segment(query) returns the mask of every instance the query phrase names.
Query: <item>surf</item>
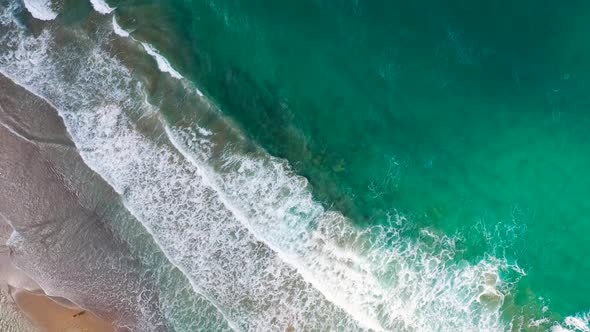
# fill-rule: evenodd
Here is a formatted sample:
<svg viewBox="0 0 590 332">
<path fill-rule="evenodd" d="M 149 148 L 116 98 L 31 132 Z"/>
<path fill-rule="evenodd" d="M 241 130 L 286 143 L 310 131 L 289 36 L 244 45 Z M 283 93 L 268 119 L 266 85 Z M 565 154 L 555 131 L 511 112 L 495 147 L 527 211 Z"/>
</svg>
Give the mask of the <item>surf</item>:
<svg viewBox="0 0 590 332">
<path fill-rule="evenodd" d="M 314 199 L 306 179 L 294 173 L 287 161 L 273 157 L 247 140 L 202 92 L 189 82 L 151 45 L 139 42 L 162 73 L 160 84 L 172 91 L 182 90 L 184 100 L 155 103 L 145 99 L 147 88 L 137 76 L 109 52 L 109 36 L 90 36 L 91 43 L 81 43 L 85 52 L 57 51 L 49 28 L 36 38 L 15 26 L 2 42 L 9 45 L 0 55 L 0 70 L 23 86 L 50 101 L 60 112 L 85 162 L 116 190 L 127 208 L 147 229 L 171 262 L 190 279 L 193 289 L 213 303 L 236 330 L 314 329 L 375 330 L 505 330 L 509 324 L 502 316 L 502 302 L 525 272 L 516 264 L 489 254 L 475 264 L 456 259 L 456 239 L 429 229 L 420 229 L 417 238 L 409 237 L 405 231 L 413 221 L 398 213 L 390 213 L 388 225 L 359 229 L 338 211 L 327 210 Z M 160 112 L 162 105 L 194 109 L 194 118 L 168 122 Z M 70 63 L 77 64 L 78 71 L 71 73 L 63 70 Z"/>
<path fill-rule="evenodd" d="M 122 110 L 146 117 L 155 116 L 150 105 L 144 105 L 143 92 L 125 68 L 98 47 L 86 49 L 85 54 L 52 54 L 50 36 L 45 34 L 38 37 L 20 35 L 12 40 L 22 42 L 15 53 L 2 55 L 1 70 L 17 82 L 50 101 L 60 113 L 85 162 L 102 176 L 122 197 L 124 204 L 143 224 L 169 258 L 191 281 L 195 290 L 216 305 L 236 330 L 264 329 L 286 329 L 290 326 L 325 329 L 330 326 L 337 328 L 358 329 L 357 324 L 323 298 L 321 294 L 309 286 L 288 266 L 237 223 L 218 200 L 213 192 L 202 184 L 196 169 L 164 142 L 154 143 L 133 129 L 135 125 Z M 63 61 L 80 64 L 79 79 L 71 83 L 61 79 Z M 33 52 L 22 52 L 24 44 L 37 46 Z M 106 95 L 97 91 L 110 91 Z"/>
<path fill-rule="evenodd" d="M 51 0 L 24 0 L 24 5 L 34 18 L 45 21 L 49 21 L 54 19 L 57 17 L 57 13 L 51 8 Z"/>
</svg>

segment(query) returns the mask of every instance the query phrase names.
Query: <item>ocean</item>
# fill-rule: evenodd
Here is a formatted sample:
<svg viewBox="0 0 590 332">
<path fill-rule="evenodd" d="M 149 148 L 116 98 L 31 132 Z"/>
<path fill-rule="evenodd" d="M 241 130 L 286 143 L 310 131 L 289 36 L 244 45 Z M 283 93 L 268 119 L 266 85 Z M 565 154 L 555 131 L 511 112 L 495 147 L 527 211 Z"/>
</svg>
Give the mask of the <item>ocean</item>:
<svg viewBox="0 0 590 332">
<path fill-rule="evenodd" d="M 149 258 L 135 250 L 147 279 L 158 289 L 158 325 L 153 330 L 202 331 L 590 331 L 590 240 L 590 176 L 590 43 L 590 3 L 583 1 L 498 1 L 254 0 L 246 1 L 224 0 L 0 0 L 0 73 L 50 103 L 59 113 L 84 162 L 113 188 L 130 218 L 116 229 L 130 248 L 149 248 Z M 146 311 L 146 323 L 156 319 Z"/>
</svg>

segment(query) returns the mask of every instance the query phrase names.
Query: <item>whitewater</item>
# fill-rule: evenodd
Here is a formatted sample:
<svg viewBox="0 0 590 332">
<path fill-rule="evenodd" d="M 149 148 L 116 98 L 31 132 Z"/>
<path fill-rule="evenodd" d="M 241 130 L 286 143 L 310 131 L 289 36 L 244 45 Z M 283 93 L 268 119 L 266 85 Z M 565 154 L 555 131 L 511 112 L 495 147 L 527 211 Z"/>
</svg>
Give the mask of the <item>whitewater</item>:
<svg viewBox="0 0 590 332">
<path fill-rule="evenodd" d="M 65 32 L 54 26 L 45 26 L 42 33 L 34 35 L 16 21 L 15 13 L 23 10 L 22 6 L 3 1 L 0 23 L 0 72 L 52 104 L 60 113 L 84 161 L 119 193 L 125 206 L 147 229 L 170 261 L 186 275 L 196 292 L 202 295 L 220 311 L 233 329 L 247 331 L 294 330 L 459 331 L 505 331 L 516 323 L 502 318 L 502 303 L 514 285 L 526 272 L 504 258 L 488 255 L 475 264 L 455 260 L 457 239 L 440 234 L 431 229 L 421 229 L 417 238 L 403 232 L 413 222 L 399 213 L 391 213 L 389 225 L 358 229 L 338 211 L 327 210 L 314 199 L 306 179 L 293 173 L 287 162 L 272 156 L 250 143 L 192 83 L 188 81 L 150 44 L 134 41 L 116 22 L 115 17 L 105 17 L 98 31 Z M 186 101 L 170 103 L 150 101 L 144 78 L 114 55 L 112 41 L 125 42 L 135 52 L 145 52 L 154 59 L 152 65 L 163 73 L 159 78 L 168 90 L 182 89 Z M 169 123 L 158 110 L 171 104 L 195 109 L 195 118 Z M 570 317 L 553 329 L 577 328 L 588 315 Z M 93 0 L 92 4 L 100 15 L 109 15 L 115 10 L 102 1 Z M 66 45 L 59 45 L 53 36 L 58 33 L 69 37 Z M 36 18 L 53 19 L 48 15 L 41 16 L 25 6 Z"/>
</svg>

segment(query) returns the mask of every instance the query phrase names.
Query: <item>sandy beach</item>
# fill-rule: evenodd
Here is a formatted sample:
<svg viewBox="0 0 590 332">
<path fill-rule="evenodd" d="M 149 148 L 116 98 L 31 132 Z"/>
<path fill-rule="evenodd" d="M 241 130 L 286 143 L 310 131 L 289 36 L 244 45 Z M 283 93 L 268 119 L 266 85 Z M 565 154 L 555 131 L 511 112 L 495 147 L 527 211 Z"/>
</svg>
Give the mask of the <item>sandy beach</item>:
<svg viewBox="0 0 590 332">
<path fill-rule="evenodd" d="M 87 310 L 78 307 L 64 299 L 61 303 L 70 303 L 69 307 L 59 304 L 46 295 L 40 286 L 24 271 L 13 264 L 15 256 L 27 256 L 33 253 L 19 253 L 10 243 L 15 230 L 26 230 L 31 225 L 41 233 L 46 220 L 58 218 L 62 209 L 71 210 L 72 202 L 69 192 L 60 186 L 56 169 L 43 155 L 41 146 L 58 147 L 73 147 L 56 113 L 46 108 L 41 109 L 34 98 L 29 98 L 25 92 L 4 77 L 0 77 L 0 172 L 0 197 L 1 237 L 2 251 L 0 255 L 0 285 L 5 301 L 0 302 L 4 311 L 10 312 L 10 322 L 4 322 L 3 329 L 18 331 L 38 330 L 51 332 L 64 331 L 93 331 L 100 332 L 114 331 L 112 323 L 99 318 Z M 26 108 L 37 110 L 28 114 L 19 112 Z M 21 106 L 15 109 L 17 104 Z"/>
<path fill-rule="evenodd" d="M 100 319 L 90 312 L 79 308 L 77 309 L 67 308 L 56 303 L 45 295 L 35 294 L 25 290 L 16 290 L 12 296 L 18 306 L 33 323 L 36 326 L 42 331 L 55 332 L 61 331 L 70 332 L 107 332 L 114 331 L 112 324 L 104 320 Z"/>
<path fill-rule="evenodd" d="M 105 208 L 109 200 L 115 200 L 115 193 L 83 163 L 68 135 L 61 119 L 49 105 L 0 74 L 0 244 L 2 249 L 0 255 L 0 329 L 7 332 L 37 330 L 53 332 L 100 331 L 115 331 L 114 325 L 132 325 L 141 320 L 140 305 L 134 307 L 120 290 L 137 291 L 138 286 L 147 287 L 133 272 L 134 262 L 126 257 L 125 244 L 118 242 L 104 222 Z M 96 184 L 98 189 L 93 191 L 79 189 Z"/>
<path fill-rule="evenodd" d="M 111 322 L 100 319 L 90 312 L 72 305 L 67 306 L 61 305 L 43 293 L 39 286 L 23 272 L 11 264 L 8 250 L 4 250 L 0 254 L 0 330 L 7 332 L 45 331 L 50 332 L 110 332 L 115 331 Z M 2 227 L 3 232 L 6 227 Z"/>
<path fill-rule="evenodd" d="M 0 250 L 0 330 L 4 332 L 22 332 L 35 331 L 58 332 L 110 332 L 115 331 L 111 322 L 100 319 L 90 312 L 77 307 L 69 302 L 68 306 L 59 304 L 57 299 L 55 300 L 46 295 L 37 283 L 12 264 L 10 258 L 10 248 L 5 245 L 12 232 L 11 226 L 0 220 L 0 243 L 2 243 L 2 250 Z M 61 300 L 62 304 L 68 300 Z"/>
</svg>

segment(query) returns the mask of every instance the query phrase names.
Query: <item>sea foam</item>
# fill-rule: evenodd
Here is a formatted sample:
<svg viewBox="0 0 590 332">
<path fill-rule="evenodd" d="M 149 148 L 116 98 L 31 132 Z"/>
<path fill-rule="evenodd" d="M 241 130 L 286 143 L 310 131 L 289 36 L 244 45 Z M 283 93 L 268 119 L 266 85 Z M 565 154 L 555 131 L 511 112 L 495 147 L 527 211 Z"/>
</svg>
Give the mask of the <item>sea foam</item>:
<svg viewBox="0 0 590 332">
<path fill-rule="evenodd" d="M 85 53 L 59 53 L 48 41 L 21 37 L 21 43 L 28 43 L 13 54 L 4 54 L 0 70 L 52 102 L 61 113 L 71 134 L 85 161 L 108 181 L 123 198 L 126 206 L 147 228 L 166 254 L 190 279 L 195 289 L 217 305 L 234 327 L 247 330 L 304 329 L 325 329 L 330 326 L 351 331 L 363 327 L 377 330 L 428 329 L 436 326 L 457 330 L 502 330 L 504 326 L 499 319 L 499 306 L 508 286 L 498 277 L 501 270 L 510 268 L 506 263 L 492 257 L 475 264 L 449 264 L 453 256 L 453 240 L 425 230 L 418 241 L 402 236 L 398 230 L 408 220 L 398 215 L 392 215 L 390 226 L 357 231 L 341 214 L 324 210 L 311 196 L 306 180 L 293 174 L 285 161 L 273 158 L 261 151 L 256 154 L 247 154 L 234 147 L 240 142 L 228 142 L 215 157 L 215 132 L 204 132 L 187 128 L 166 128 L 177 149 L 162 143 L 156 144 L 136 130 L 127 113 L 150 113 L 152 108 L 144 102 L 143 94 L 128 70 L 98 47 L 89 45 Z M 491 311 L 479 303 L 489 292 L 496 301 Z M 73 68 L 85 68 L 69 75 L 63 70 Z M 144 42 L 145 49 L 154 56 L 155 50 Z"/>
<path fill-rule="evenodd" d="M 561 325 L 556 325 L 552 327 L 552 332 L 573 332 L 577 331 L 584 332 L 590 332 L 590 311 L 566 317 Z"/>
<path fill-rule="evenodd" d="M 148 54 L 154 58 L 156 62 L 159 69 L 163 72 L 168 73 L 173 77 L 177 79 L 183 79 L 182 75 L 174 69 L 167 59 L 160 54 L 153 46 L 147 43 L 142 43 L 142 45 Z"/>
<path fill-rule="evenodd" d="M 130 35 L 130 33 L 123 29 L 117 22 L 115 16 L 113 16 L 112 21 L 113 30 L 115 33 L 116 34 L 122 37 L 129 37 Z"/>
<path fill-rule="evenodd" d="M 68 52 L 67 47 L 54 49 L 47 32 L 38 37 L 28 36 L 21 32 L 7 35 L 12 46 L 0 48 L 0 71 L 49 101 L 58 109 L 85 162 L 105 178 L 122 197 L 125 205 L 145 226 L 168 257 L 190 280 L 194 289 L 215 304 L 236 330 L 285 330 L 291 328 L 307 330 L 361 330 L 358 324 L 341 310 L 333 305 L 299 276 L 293 268 L 286 264 L 237 221 L 199 175 L 198 169 L 164 141 L 157 143 L 137 131 L 128 114 L 154 116 L 151 105 L 144 104 L 143 91 L 127 69 L 97 46 L 90 45 L 82 51 Z M 67 68 L 81 68 L 68 74 Z M 199 135 L 205 137 L 210 132 L 203 130 Z"/>
<path fill-rule="evenodd" d="M 487 256 L 474 264 L 455 260 L 455 239 L 423 228 L 416 239 L 409 237 L 402 231 L 411 221 L 392 210 L 389 225 L 357 230 L 341 213 L 326 210 L 313 199 L 307 181 L 293 173 L 286 161 L 272 157 L 260 149 L 252 151 L 229 124 L 212 130 L 192 125 L 164 126 L 169 140 L 156 141 L 138 131 L 129 114 L 158 117 L 144 97 L 145 93 L 128 69 L 98 46 L 89 47 L 85 54 L 60 53 L 44 39 L 20 36 L 18 46 L 1 51 L 0 70 L 50 101 L 57 107 L 85 161 L 108 181 L 123 198 L 126 206 L 147 228 L 170 260 L 182 270 L 197 291 L 214 303 L 235 328 L 244 330 L 313 329 L 353 330 L 367 328 L 378 330 L 402 330 L 504 331 L 508 325 L 501 317 L 503 300 L 524 271 L 502 258 Z M 156 59 L 159 69 L 181 77 L 151 45 L 143 43 L 146 52 Z M 63 67 L 72 61 L 85 70 L 67 75 Z M 500 275 L 515 274 L 513 280 L 503 280 Z"/>
<path fill-rule="evenodd" d="M 105 15 L 110 13 L 115 9 L 111 7 L 103 0 L 90 0 L 92 7 L 99 13 Z"/>
<path fill-rule="evenodd" d="M 214 170 L 208 166 L 200 151 L 190 152 L 199 143 L 189 138 L 195 136 L 177 129 L 168 131 L 177 145 L 203 171 L 209 185 L 216 190 L 224 203 L 249 230 L 279 254 L 283 260 L 296 267 L 299 273 L 327 297 L 367 327 L 377 330 L 397 330 L 403 328 L 426 330 L 438 328 L 462 331 L 475 330 L 504 330 L 499 312 L 505 294 L 511 287 L 498 277 L 503 271 L 512 270 L 524 274 L 518 267 L 500 259 L 489 257 L 475 265 L 450 263 L 454 254 L 454 240 L 423 229 L 418 241 L 402 236 L 400 230 L 407 221 L 403 216 L 392 214 L 390 225 L 371 228 L 360 231 L 354 228 L 349 221 L 337 212 L 325 211 L 311 196 L 305 179 L 295 176 L 284 161 L 266 156 L 255 158 L 251 155 L 241 155 L 234 146 L 226 149 L 222 156 L 223 167 Z"/>
<path fill-rule="evenodd" d="M 51 8 L 51 0 L 24 0 L 24 4 L 27 10 L 34 18 L 45 21 L 53 20 L 57 17 L 57 13 Z"/>
</svg>

